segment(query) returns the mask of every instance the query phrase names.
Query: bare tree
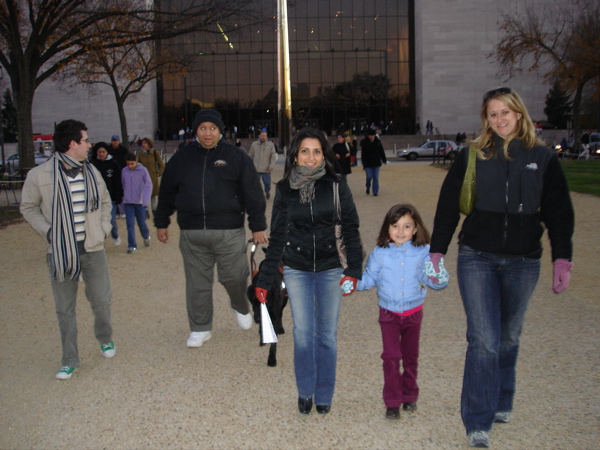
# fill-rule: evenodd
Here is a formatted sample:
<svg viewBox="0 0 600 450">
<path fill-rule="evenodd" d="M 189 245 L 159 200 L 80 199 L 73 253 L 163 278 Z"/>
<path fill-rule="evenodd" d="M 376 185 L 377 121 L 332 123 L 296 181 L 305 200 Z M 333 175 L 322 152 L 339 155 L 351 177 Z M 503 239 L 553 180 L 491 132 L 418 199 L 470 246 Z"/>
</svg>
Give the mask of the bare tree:
<svg viewBox="0 0 600 450">
<path fill-rule="evenodd" d="M 178 36 L 196 31 L 213 30 L 220 24 L 223 29 L 228 29 L 228 20 L 244 15 L 252 18 L 252 6 L 256 0 L 183 0 L 172 2 L 133 0 L 129 1 L 117 0 L 3 0 L 0 4 L 0 62 L 10 77 L 12 89 L 16 104 L 19 139 L 19 152 L 23 167 L 33 167 L 32 108 L 35 91 L 42 82 L 52 77 L 88 52 L 90 43 L 101 42 L 103 47 L 110 48 Z M 131 25 L 124 27 L 117 24 L 111 29 L 107 24 L 120 17 L 128 17 Z M 162 8 L 163 3 L 176 6 Z"/>
<path fill-rule="evenodd" d="M 600 3 L 596 0 L 576 0 L 567 3 L 556 0 L 542 5 L 529 3 L 525 7 L 522 13 L 508 13 L 503 15 L 500 29 L 503 34 L 495 51 L 488 56 L 495 59 L 503 70 L 510 77 L 526 68 L 529 71 L 540 72 L 544 80 L 550 84 L 556 83 L 573 97 L 573 123 L 576 145 L 579 146 L 580 128 L 580 110 L 584 89 L 588 85 L 594 85 L 592 96 L 600 97 Z"/>
</svg>

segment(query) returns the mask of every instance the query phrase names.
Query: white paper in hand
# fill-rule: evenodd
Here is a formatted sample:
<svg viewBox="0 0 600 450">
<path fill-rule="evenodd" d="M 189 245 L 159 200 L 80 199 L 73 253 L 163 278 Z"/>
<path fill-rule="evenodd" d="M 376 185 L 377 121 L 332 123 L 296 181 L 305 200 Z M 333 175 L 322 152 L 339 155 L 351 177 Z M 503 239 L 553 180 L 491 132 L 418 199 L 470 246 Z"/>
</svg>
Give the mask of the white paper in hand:
<svg viewBox="0 0 600 450">
<path fill-rule="evenodd" d="M 265 303 L 261 303 L 261 324 L 262 336 L 261 336 L 263 344 L 278 343 L 277 335 L 275 334 L 273 325 Z"/>
</svg>

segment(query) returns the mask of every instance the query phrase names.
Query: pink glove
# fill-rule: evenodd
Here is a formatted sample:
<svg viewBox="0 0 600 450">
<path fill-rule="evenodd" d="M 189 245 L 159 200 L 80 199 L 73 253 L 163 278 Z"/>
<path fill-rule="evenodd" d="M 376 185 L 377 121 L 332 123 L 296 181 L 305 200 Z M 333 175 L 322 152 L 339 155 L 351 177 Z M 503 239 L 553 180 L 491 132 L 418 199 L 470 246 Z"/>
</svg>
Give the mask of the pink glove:
<svg viewBox="0 0 600 450">
<path fill-rule="evenodd" d="M 267 303 L 267 298 L 268 290 L 262 288 L 256 287 L 255 290 L 255 295 L 257 299 L 260 303 Z"/>
<path fill-rule="evenodd" d="M 440 272 L 439 264 L 441 259 L 444 255 L 440 253 L 430 253 L 430 259 L 432 263 L 436 273 Z"/>
<path fill-rule="evenodd" d="M 568 287 L 570 280 L 570 271 L 573 267 L 573 263 L 566 259 L 558 259 L 554 261 L 553 280 L 553 289 L 555 293 L 559 293 Z"/>
<path fill-rule="evenodd" d="M 357 286 L 357 279 L 352 277 L 346 276 L 344 276 L 340 281 L 340 286 L 342 286 L 343 293 L 343 297 L 349 295 L 355 291 Z"/>
</svg>

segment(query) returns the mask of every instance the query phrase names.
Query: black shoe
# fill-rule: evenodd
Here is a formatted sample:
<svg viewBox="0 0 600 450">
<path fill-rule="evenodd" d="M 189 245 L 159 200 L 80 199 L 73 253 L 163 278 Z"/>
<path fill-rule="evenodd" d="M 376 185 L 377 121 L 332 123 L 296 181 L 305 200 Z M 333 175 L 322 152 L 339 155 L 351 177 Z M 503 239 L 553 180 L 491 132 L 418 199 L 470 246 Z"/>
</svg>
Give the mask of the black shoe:
<svg viewBox="0 0 600 450">
<path fill-rule="evenodd" d="M 403 410 L 406 411 L 410 412 L 418 410 L 417 409 L 417 403 L 415 402 L 407 402 L 403 404 Z"/>
<path fill-rule="evenodd" d="M 369 195 L 370 193 L 370 189 L 366 189 L 366 194 Z"/>
<path fill-rule="evenodd" d="M 304 399 L 299 397 L 298 400 L 298 409 L 301 414 L 309 414 L 312 408 L 313 402 L 312 398 Z"/>
<path fill-rule="evenodd" d="M 267 200 L 271 199 L 270 198 L 270 193 L 266 193 L 265 195 Z"/>
<path fill-rule="evenodd" d="M 316 409 L 319 414 L 327 414 L 330 412 L 331 408 L 331 406 L 329 405 L 318 405 L 317 404 Z"/>
<path fill-rule="evenodd" d="M 400 419 L 400 408 L 398 407 L 388 407 L 386 411 L 385 418 L 388 419 L 392 420 L 396 420 Z"/>
<path fill-rule="evenodd" d="M 374 193 L 373 196 L 377 196 L 379 195 Z"/>
</svg>

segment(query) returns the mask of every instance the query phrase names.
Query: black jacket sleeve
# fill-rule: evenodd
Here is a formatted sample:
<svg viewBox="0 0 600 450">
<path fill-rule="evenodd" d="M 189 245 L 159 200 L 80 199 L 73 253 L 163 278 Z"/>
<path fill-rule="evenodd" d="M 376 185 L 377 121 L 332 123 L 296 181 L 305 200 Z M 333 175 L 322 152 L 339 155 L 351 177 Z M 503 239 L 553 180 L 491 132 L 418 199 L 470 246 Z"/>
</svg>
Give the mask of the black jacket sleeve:
<svg viewBox="0 0 600 450">
<path fill-rule="evenodd" d="M 467 167 L 469 148 L 465 147 L 460 151 L 446 176 L 441 188 L 435 215 L 434 224 L 430 248 L 430 253 L 437 253 L 446 254 L 450 243 L 460 219 L 460 212 L 459 205 L 460 193 Z"/>
<path fill-rule="evenodd" d="M 362 267 L 363 257 L 361 240 L 359 232 L 359 219 L 356 207 L 352 197 L 351 191 L 345 179 L 341 179 L 339 186 L 339 191 L 342 221 L 342 234 L 346 248 L 348 266 L 344 271 L 344 275 L 359 279 L 362 277 Z"/>
<path fill-rule="evenodd" d="M 552 250 L 552 260 L 561 259 L 572 259 L 572 237 L 574 230 L 574 212 L 567 182 L 563 169 L 556 155 L 550 159 L 544 178 L 540 211 L 542 220 L 547 228 Z"/>
</svg>

